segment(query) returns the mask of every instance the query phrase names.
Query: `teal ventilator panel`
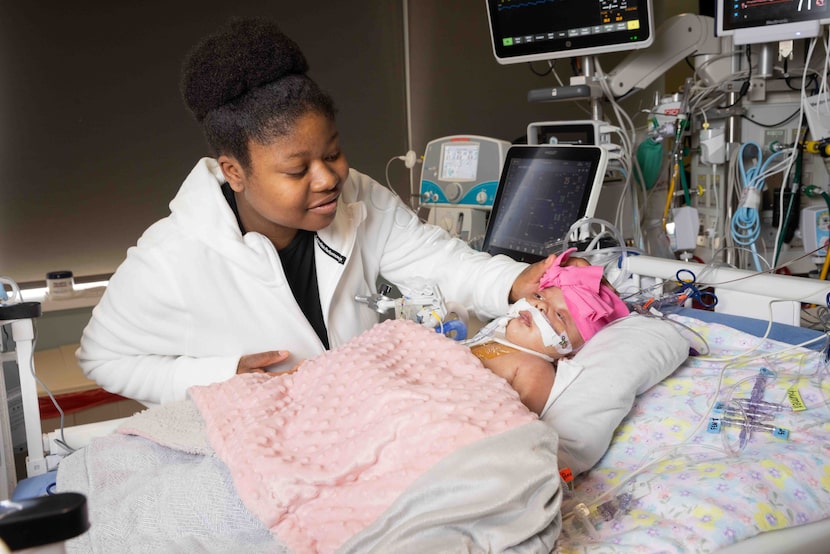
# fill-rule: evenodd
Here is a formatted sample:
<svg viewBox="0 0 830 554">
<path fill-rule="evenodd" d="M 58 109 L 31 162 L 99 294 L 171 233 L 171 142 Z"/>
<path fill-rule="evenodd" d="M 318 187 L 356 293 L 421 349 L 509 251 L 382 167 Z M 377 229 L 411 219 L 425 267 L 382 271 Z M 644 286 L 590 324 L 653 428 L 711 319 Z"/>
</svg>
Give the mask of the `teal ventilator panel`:
<svg viewBox="0 0 830 554">
<path fill-rule="evenodd" d="M 490 209 L 495 199 L 502 167 L 507 150 L 510 146 L 509 142 L 493 138 L 473 135 L 454 135 L 430 141 L 426 147 L 423 161 L 420 188 L 420 204 L 424 207 L 462 207 Z"/>
</svg>

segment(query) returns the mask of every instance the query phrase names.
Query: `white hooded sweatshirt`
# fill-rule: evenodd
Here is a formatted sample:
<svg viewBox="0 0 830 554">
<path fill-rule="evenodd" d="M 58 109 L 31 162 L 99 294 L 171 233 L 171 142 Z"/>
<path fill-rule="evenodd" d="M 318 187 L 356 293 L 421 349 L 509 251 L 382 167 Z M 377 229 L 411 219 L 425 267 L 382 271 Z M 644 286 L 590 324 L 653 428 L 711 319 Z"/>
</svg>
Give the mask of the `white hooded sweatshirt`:
<svg viewBox="0 0 830 554">
<path fill-rule="evenodd" d="M 222 381 L 234 376 L 240 356 L 271 350 L 288 350 L 293 355 L 276 369 L 283 370 L 323 352 L 325 348 L 300 309 L 285 278 L 279 256 L 271 241 L 255 231 L 242 235 L 234 214 L 220 190 L 224 179 L 216 160 L 207 157 L 198 162 L 170 204 L 171 214 L 148 228 L 117 270 L 83 334 L 77 357 L 85 375 L 109 391 L 152 405 L 185 398 L 187 387 Z M 321 306 L 332 349 L 377 324 L 378 315 L 353 297 L 375 293 L 379 275 L 397 285 L 417 277 L 438 284 L 446 299 L 457 302 L 485 319 L 506 313 L 512 283 L 525 266 L 501 255 L 494 257 L 475 251 L 437 227 L 420 223 L 416 215 L 385 187 L 353 169 L 343 186 L 336 217 L 328 227 L 316 233 L 315 260 Z"/>
</svg>

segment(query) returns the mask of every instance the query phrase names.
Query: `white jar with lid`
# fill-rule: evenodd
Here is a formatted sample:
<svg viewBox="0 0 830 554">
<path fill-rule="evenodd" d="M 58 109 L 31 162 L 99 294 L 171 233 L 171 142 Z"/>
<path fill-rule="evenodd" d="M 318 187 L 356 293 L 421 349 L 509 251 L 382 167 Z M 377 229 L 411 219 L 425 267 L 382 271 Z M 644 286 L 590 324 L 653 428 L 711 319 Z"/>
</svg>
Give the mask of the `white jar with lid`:
<svg viewBox="0 0 830 554">
<path fill-rule="evenodd" d="M 74 283 L 73 272 L 66 270 L 54 271 L 46 273 L 47 292 L 48 297 L 55 299 L 67 298 L 73 296 L 74 292 Z"/>
</svg>

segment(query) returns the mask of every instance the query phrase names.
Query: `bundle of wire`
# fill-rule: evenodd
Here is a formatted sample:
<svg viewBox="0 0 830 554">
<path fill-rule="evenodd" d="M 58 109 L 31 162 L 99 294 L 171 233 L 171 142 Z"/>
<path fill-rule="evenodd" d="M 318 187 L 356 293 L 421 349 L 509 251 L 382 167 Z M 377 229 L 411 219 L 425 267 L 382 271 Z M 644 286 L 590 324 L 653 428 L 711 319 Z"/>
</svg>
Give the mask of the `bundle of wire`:
<svg viewBox="0 0 830 554">
<path fill-rule="evenodd" d="M 735 244 L 749 248 L 752 253 L 754 265 L 757 271 L 762 271 L 761 258 L 757 250 L 756 244 L 761 235 L 760 210 L 762 203 L 761 193 L 769 176 L 783 171 L 790 167 L 793 149 L 777 151 L 764 159 L 762 148 L 755 141 L 742 144 L 737 154 L 738 181 L 740 182 L 741 190 L 739 203 L 731 218 L 731 237 Z M 752 156 L 752 149 L 755 149 L 754 165 L 747 167 L 745 159 Z"/>
</svg>

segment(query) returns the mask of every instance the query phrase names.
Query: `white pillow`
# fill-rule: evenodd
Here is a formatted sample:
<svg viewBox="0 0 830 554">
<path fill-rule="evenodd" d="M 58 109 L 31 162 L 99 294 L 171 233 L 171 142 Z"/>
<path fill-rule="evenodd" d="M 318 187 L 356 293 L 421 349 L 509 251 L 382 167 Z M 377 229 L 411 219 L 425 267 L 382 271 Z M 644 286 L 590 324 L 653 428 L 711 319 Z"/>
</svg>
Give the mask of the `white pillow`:
<svg viewBox="0 0 830 554">
<path fill-rule="evenodd" d="M 597 463 L 609 447 L 614 431 L 633 406 L 636 397 L 671 374 L 688 357 L 690 345 L 673 324 L 656 318 L 632 314 L 604 328 L 591 338 L 573 358 L 560 360 L 548 405 L 540 418 L 555 429 L 559 436 L 559 469 L 569 468 L 574 475 L 584 472 Z"/>
</svg>

